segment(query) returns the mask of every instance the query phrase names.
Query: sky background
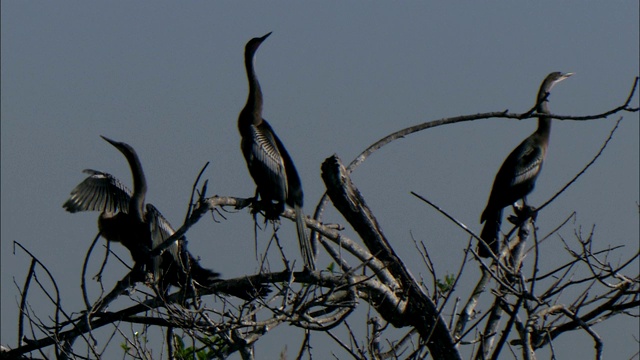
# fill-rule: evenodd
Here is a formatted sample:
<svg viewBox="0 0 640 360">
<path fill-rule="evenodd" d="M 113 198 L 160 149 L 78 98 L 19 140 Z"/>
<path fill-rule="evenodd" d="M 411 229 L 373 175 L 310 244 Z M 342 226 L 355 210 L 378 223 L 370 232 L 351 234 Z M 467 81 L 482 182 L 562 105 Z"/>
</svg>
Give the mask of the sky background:
<svg viewBox="0 0 640 360">
<path fill-rule="evenodd" d="M 13 241 L 19 241 L 43 262 L 58 280 L 66 310 L 81 311 L 80 272 L 85 254 L 96 232 L 97 213 L 69 214 L 60 207 L 83 177 L 86 167 L 110 173 L 131 186 L 130 170 L 123 156 L 98 135 L 132 144 L 139 154 L 149 183 L 147 198 L 177 227 L 184 218 L 191 186 L 201 167 L 208 161 L 209 195 L 252 197 L 254 188 L 240 151 L 236 119 L 247 98 L 247 84 L 243 61 L 244 44 L 250 39 L 274 31 L 257 52 L 256 69 L 265 97 L 264 114 L 291 153 L 305 188 L 305 211 L 311 214 L 324 189 L 320 174 L 321 161 L 335 153 L 347 163 L 381 137 L 408 126 L 445 117 L 499 110 L 525 111 L 532 107 L 541 81 L 552 70 L 577 73 L 553 89 L 550 106 L 554 113 L 572 115 L 597 114 L 623 103 L 639 70 L 638 1 L 420 2 L 397 3 L 327 2 L 101 2 L 62 1 L 48 2 L 1 1 L 1 187 L 1 343 L 15 347 L 19 296 L 15 283 L 23 284 L 30 260 L 22 251 L 13 252 Z M 536 128 L 535 120 L 489 119 L 429 129 L 395 142 L 371 156 L 352 176 L 396 250 L 414 274 L 428 276 L 410 237 L 426 243 L 440 274 L 456 272 L 468 239 L 460 229 L 409 194 L 412 190 L 434 201 L 476 232 L 496 172 L 507 154 Z M 561 235 L 575 246 L 574 228 L 588 233 L 595 224 L 594 248 L 625 245 L 612 262 L 639 250 L 639 116 L 628 113 L 602 157 L 583 177 L 538 217 L 539 232 L 545 235 L 576 210 L 578 218 Z M 554 121 L 548 157 L 530 202 L 537 206 L 553 195 L 595 155 L 618 117 L 593 121 Z M 201 257 L 201 264 L 231 277 L 256 272 L 252 218 L 242 210 L 217 224 L 206 217 L 189 232 L 189 250 Z M 606 358 L 629 358 L 638 350 L 638 319 L 618 318 L 615 323 L 596 327 L 605 344 Z M 279 353 L 287 343 L 292 358 L 298 351 L 297 333 L 280 327 L 259 341 L 258 351 L 268 357 Z M 560 358 L 593 355 L 591 339 L 584 332 L 576 332 L 554 343 Z M 569 260 L 557 235 L 541 248 L 542 267 L 550 268 Z M 299 259 L 293 224 L 285 222 L 280 234 L 291 259 Z M 320 356 L 337 349 L 337 345 L 319 334 L 313 345 Z M 328 211 L 325 221 L 346 223 L 335 211 Z M 105 275 L 106 285 L 118 280 L 125 272 Z M 320 255 L 319 267 L 328 266 L 328 257 Z M 626 273 L 637 276 L 638 262 Z M 94 253 L 96 263 L 104 250 Z M 477 280 L 470 274 L 467 285 Z"/>
</svg>

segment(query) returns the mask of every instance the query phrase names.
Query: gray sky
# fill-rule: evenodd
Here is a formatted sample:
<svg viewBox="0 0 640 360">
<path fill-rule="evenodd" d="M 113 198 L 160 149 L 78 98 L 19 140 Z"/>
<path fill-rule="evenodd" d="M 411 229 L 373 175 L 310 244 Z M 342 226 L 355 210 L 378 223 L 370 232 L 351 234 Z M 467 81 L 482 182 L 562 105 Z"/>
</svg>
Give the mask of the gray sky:
<svg viewBox="0 0 640 360">
<path fill-rule="evenodd" d="M 88 168 L 106 171 L 130 185 L 130 171 L 124 158 L 98 135 L 129 143 L 138 151 L 149 183 L 148 199 L 175 225 L 181 224 L 194 177 L 208 160 L 209 194 L 249 197 L 255 190 L 240 153 L 236 119 L 246 99 L 247 87 L 242 55 L 247 40 L 274 31 L 258 51 L 256 68 L 265 96 L 264 114 L 292 154 L 304 185 L 306 213 L 311 213 L 324 189 L 319 173 L 321 161 L 335 152 L 347 163 L 367 146 L 393 131 L 428 120 L 487 111 L 530 109 L 542 79 L 551 71 L 571 71 L 577 74 L 553 89 L 550 106 L 554 113 L 577 115 L 598 113 L 619 105 L 626 97 L 639 68 L 638 1 L 484 2 L 341 3 L 259 2 L 32 2 L 2 1 L 2 71 L 1 342 L 15 347 L 19 295 L 14 282 L 22 284 L 30 262 L 23 252 L 12 253 L 12 241 L 19 241 L 43 261 L 58 280 L 66 310 L 81 311 L 80 272 L 85 253 L 96 232 L 97 213 L 69 215 L 60 207 Z M 415 274 L 427 275 L 410 236 L 426 243 L 441 274 L 456 272 L 467 238 L 462 231 L 408 194 L 412 190 L 437 203 L 476 231 L 495 173 L 506 155 L 535 128 L 535 121 L 490 119 L 432 129 L 400 140 L 375 154 L 352 175 L 397 251 Z M 595 223 L 595 246 L 626 245 L 621 256 L 638 251 L 639 119 L 637 114 L 627 114 L 614 138 L 597 164 L 538 218 L 539 233 L 546 234 L 576 210 L 578 220 L 561 234 L 575 245 L 573 227 L 588 233 Z M 534 206 L 545 201 L 573 177 L 596 153 L 614 124 L 614 118 L 587 122 L 554 121 L 547 163 L 530 200 Z M 253 272 L 258 267 L 253 255 L 253 228 L 250 215 L 242 211 L 217 224 L 206 218 L 188 233 L 190 251 L 202 257 L 202 264 L 231 277 Z M 606 326 L 597 327 L 609 358 L 627 358 L 637 351 L 637 320 L 620 319 L 618 331 Z M 557 235 L 542 248 L 542 266 L 551 267 L 569 259 Z M 580 331 L 556 342 L 561 359 L 573 354 L 576 342 L 589 344 L 579 350 L 592 355 L 591 339 Z M 271 333 L 261 343 L 263 354 L 278 354 L 286 340 Z M 288 255 L 299 257 L 293 237 L 284 237 Z M 336 345 L 317 335 L 314 345 L 321 355 L 321 344 Z M 334 211 L 327 213 L 326 221 L 345 223 Z M 295 233 L 293 225 L 285 223 L 281 235 Z M 105 282 L 117 280 L 124 273 L 107 275 Z M 328 258 L 321 255 L 319 266 L 326 267 Z M 291 343 L 288 350 L 297 351 L 298 343 Z"/>
</svg>

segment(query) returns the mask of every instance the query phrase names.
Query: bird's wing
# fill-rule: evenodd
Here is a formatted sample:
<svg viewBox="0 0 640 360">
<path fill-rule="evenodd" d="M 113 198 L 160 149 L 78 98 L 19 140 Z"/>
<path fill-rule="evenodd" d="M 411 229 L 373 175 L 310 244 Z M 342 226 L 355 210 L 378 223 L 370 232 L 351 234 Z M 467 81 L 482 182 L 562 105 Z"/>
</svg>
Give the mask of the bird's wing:
<svg viewBox="0 0 640 360">
<path fill-rule="evenodd" d="M 151 204 L 146 204 L 146 214 L 145 216 L 149 225 L 150 232 L 151 234 L 152 248 L 153 249 L 160 245 L 172 235 L 176 232 L 175 231 L 167 220 L 163 216 L 156 207 Z M 179 260 L 179 253 L 178 242 L 176 239 L 165 251 L 169 252 L 174 260 Z M 160 260 L 154 262 L 154 270 L 157 275 L 160 269 Z M 160 259 L 163 257 L 159 256 L 155 259 Z"/>
<path fill-rule="evenodd" d="M 152 247 L 154 248 L 160 245 L 171 236 L 175 233 L 175 231 L 170 224 L 153 204 L 146 204 L 146 217 L 148 221 L 150 229 L 152 241 Z M 176 255 L 173 257 L 177 259 L 177 258 L 177 240 L 167 249 Z"/>
<path fill-rule="evenodd" d="M 544 158 L 544 148 L 540 146 L 535 146 L 535 138 L 529 137 L 513 150 L 505 160 L 496 175 L 488 203 L 481 217 L 481 223 L 490 218 L 494 218 L 498 210 L 518 200 L 527 194 L 532 188 L 533 183 L 540 172 Z"/>
<path fill-rule="evenodd" d="M 261 181 L 268 182 L 270 188 L 276 188 L 282 191 L 283 198 L 286 198 L 287 190 L 287 179 L 285 175 L 285 166 L 283 157 L 278 147 L 278 143 L 277 138 L 269 124 L 264 120 L 260 125 L 251 127 L 251 135 L 253 138 L 253 143 L 247 158 L 252 176 L 257 177 Z"/>
<path fill-rule="evenodd" d="M 127 214 L 131 195 L 131 191 L 117 179 L 110 174 L 86 168 L 83 172 L 91 175 L 72 190 L 70 198 L 63 204 L 63 208 L 72 213 L 83 211 L 99 211 L 109 213 L 123 212 Z"/>
<path fill-rule="evenodd" d="M 517 158 L 517 162 L 515 167 L 511 185 L 513 186 L 535 179 L 540 172 L 544 158 L 544 154 L 542 148 L 539 146 L 525 146 L 522 150 Z"/>
<path fill-rule="evenodd" d="M 285 194 L 287 202 L 290 206 L 295 207 L 296 205 L 302 207 L 303 205 L 303 193 L 301 181 L 298 174 L 293 161 L 282 143 L 275 133 L 273 135 L 277 147 L 281 155 L 286 175 L 286 190 Z"/>
</svg>

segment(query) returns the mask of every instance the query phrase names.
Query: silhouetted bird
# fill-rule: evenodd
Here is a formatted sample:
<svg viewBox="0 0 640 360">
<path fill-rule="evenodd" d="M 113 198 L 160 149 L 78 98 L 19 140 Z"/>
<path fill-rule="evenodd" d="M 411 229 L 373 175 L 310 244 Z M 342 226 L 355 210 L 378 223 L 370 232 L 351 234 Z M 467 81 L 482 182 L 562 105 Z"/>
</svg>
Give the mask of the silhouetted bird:
<svg viewBox="0 0 640 360">
<path fill-rule="evenodd" d="M 249 171 L 257 186 L 257 192 L 265 209 L 265 215 L 267 219 L 276 219 L 285 210 L 285 203 L 294 209 L 296 216 L 296 224 L 300 248 L 303 260 L 306 267 L 311 270 L 315 270 L 315 262 L 311 245 L 305 231 L 304 215 L 302 211 L 303 201 L 303 192 L 301 182 L 292 160 L 284 146 L 269 124 L 262 116 L 263 99 L 259 83 L 254 70 L 254 56 L 260 44 L 272 33 L 268 33 L 262 37 L 252 39 L 246 44 L 244 57 L 249 86 L 248 98 L 246 104 L 240 113 L 238 121 L 238 127 L 242 138 L 241 146 Z"/>
<path fill-rule="evenodd" d="M 91 175 L 72 190 L 71 196 L 62 206 L 71 213 L 82 211 L 100 211 L 98 226 L 102 237 L 111 242 L 119 242 L 128 249 L 137 268 L 153 274 L 158 290 L 163 294 L 172 285 L 184 288 L 190 276 L 194 284 L 199 287 L 206 287 L 220 281 L 218 273 L 201 267 L 198 262 L 183 246 L 183 239 L 176 240 L 158 256 L 151 259 L 149 252 L 161 244 L 175 232 L 169 223 L 152 204 L 144 205 L 147 188 L 145 176 L 139 159 L 134 149 L 128 144 L 114 141 L 103 136 L 102 138 L 118 149 L 126 158 L 130 166 L 133 179 L 133 193 L 128 190 L 119 180 L 109 174 L 93 170 L 83 170 Z M 256 292 L 244 290 L 227 292 L 244 299 L 251 299 Z M 265 289 L 260 289 L 261 293 L 265 295 Z"/>
<path fill-rule="evenodd" d="M 544 116 L 539 116 L 537 130 L 514 149 L 504 161 L 495 178 L 490 196 L 486 207 L 481 216 L 480 222 L 485 223 L 480 237 L 489 245 L 489 249 L 481 242 L 478 247 L 478 254 L 482 257 L 490 257 L 490 251 L 499 256 L 500 244 L 499 235 L 502 218 L 503 209 L 521 199 L 526 203 L 526 197 L 534 188 L 536 180 L 541 170 L 548 146 L 551 124 L 551 118 Z M 537 113 L 550 114 L 548 103 L 549 90 L 556 84 L 572 75 L 572 73 L 553 72 L 546 77 L 539 90 L 537 97 Z"/>
</svg>

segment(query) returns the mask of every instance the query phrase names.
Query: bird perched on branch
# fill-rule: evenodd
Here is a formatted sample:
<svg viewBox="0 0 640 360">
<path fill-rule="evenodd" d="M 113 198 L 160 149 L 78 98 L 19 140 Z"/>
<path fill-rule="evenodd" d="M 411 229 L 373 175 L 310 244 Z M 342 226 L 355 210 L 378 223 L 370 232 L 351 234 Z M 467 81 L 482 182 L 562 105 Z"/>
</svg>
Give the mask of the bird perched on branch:
<svg viewBox="0 0 640 360">
<path fill-rule="evenodd" d="M 296 227 L 301 253 L 305 266 L 310 270 L 315 270 L 315 261 L 311 245 L 305 231 L 304 215 L 302 211 L 303 201 L 303 192 L 301 182 L 293 162 L 283 144 L 267 121 L 262 117 L 263 99 L 259 83 L 254 70 L 254 56 L 259 46 L 271 33 L 252 39 L 246 44 L 244 58 L 249 87 L 249 91 L 247 101 L 238 118 L 238 126 L 241 137 L 241 148 L 251 175 L 257 187 L 257 194 L 260 198 L 260 202 L 265 210 L 265 217 L 270 220 L 276 220 L 285 208 L 285 204 L 293 208 L 296 216 Z"/>
<path fill-rule="evenodd" d="M 171 284 L 185 289 L 190 278 L 197 287 L 208 287 L 220 281 L 219 274 L 200 266 L 198 262 L 184 247 L 184 238 L 175 240 L 159 255 L 152 258 L 150 252 L 175 233 L 170 224 L 152 204 L 144 205 L 147 188 L 147 184 L 141 163 L 134 149 L 128 144 L 112 140 L 102 136 L 102 138 L 119 150 L 126 158 L 130 166 L 133 179 L 133 192 L 129 191 L 119 180 L 109 174 L 94 170 L 83 170 L 90 175 L 71 191 L 71 196 L 62 206 L 71 213 L 83 211 L 101 211 L 98 221 L 100 235 L 108 241 L 120 243 L 128 249 L 135 264 L 134 268 L 141 270 L 137 275 L 151 273 L 159 291 L 164 294 Z M 245 299 L 253 299 L 252 291 L 230 291 L 230 294 Z"/>
<path fill-rule="evenodd" d="M 547 152 L 551 126 L 551 118 L 543 115 L 538 118 L 538 126 L 535 132 L 528 137 L 514 149 L 504 161 L 495 178 L 488 202 L 480 218 L 480 222 L 485 224 L 480 236 L 486 244 L 480 242 L 478 249 L 478 255 L 482 257 L 490 257 L 491 252 L 497 256 L 500 248 L 499 235 L 503 212 L 504 208 L 515 203 L 521 198 L 526 208 L 526 196 L 533 190 Z M 553 86 L 569 77 L 574 73 L 553 72 L 546 77 L 542 83 L 536 99 L 537 106 L 536 111 L 541 114 L 550 114 L 548 103 L 549 93 Z"/>
</svg>

